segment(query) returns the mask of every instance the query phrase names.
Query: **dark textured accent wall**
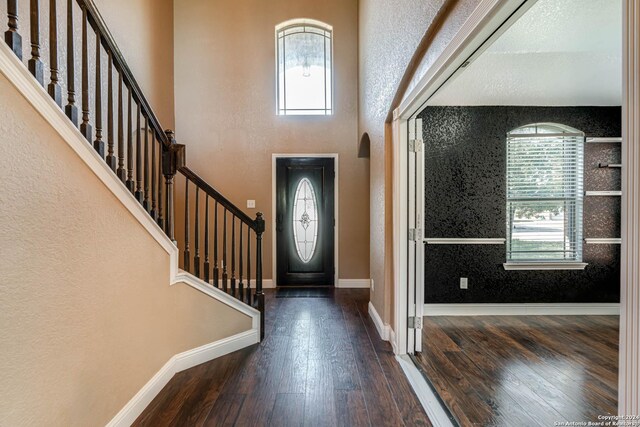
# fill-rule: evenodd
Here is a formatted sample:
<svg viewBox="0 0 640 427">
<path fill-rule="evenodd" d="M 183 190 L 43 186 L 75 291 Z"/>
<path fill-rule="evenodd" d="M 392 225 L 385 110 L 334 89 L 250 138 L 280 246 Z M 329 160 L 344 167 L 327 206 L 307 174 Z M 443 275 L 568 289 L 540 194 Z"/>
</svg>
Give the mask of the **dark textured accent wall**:
<svg viewBox="0 0 640 427">
<path fill-rule="evenodd" d="M 617 107 L 554 107 L 482 106 L 478 107 L 427 107 L 422 113 L 425 148 L 425 238 L 506 238 L 506 134 L 511 130 L 527 124 L 545 122 L 561 123 L 583 131 L 587 137 L 619 137 L 621 133 L 621 109 Z M 620 245 L 597 245 L 584 243 L 583 260 L 589 264 L 584 271 L 505 271 L 506 246 L 502 245 L 427 245 L 425 252 L 425 303 L 534 303 L 619 302 L 619 271 Z M 620 169 L 598 169 L 598 163 L 620 163 L 620 144 L 585 144 L 585 191 L 620 190 Z M 585 197 L 584 212 L 584 237 L 609 238 L 620 237 L 620 197 Z M 459 277 L 468 277 L 468 290 L 459 289 Z"/>
</svg>

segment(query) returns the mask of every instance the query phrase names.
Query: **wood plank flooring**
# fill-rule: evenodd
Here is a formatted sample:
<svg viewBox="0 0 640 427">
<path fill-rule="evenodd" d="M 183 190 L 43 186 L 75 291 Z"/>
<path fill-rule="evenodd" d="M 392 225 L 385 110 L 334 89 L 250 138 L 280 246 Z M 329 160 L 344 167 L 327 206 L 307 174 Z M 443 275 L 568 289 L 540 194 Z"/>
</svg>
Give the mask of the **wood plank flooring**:
<svg viewBox="0 0 640 427">
<path fill-rule="evenodd" d="M 135 426 L 222 426 L 227 425 L 250 426 L 431 426 L 428 418 L 394 357 L 390 345 L 380 339 L 368 314 L 369 291 L 362 289 L 336 289 L 333 298 L 275 298 L 272 290 L 267 296 L 266 338 L 261 343 L 176 374 L 136 421 Z"/>
<path fill-rule="evenodd" d="M 559 421 L 585 422 L 598 420 L 598 415 L 614 415 L 617 411 L 618 316 L 495 316 L 453 317 L 424 317 L 423 350 L 416 358 L 429 379 L 461 426 L 552 426 Z"/>
</svg>

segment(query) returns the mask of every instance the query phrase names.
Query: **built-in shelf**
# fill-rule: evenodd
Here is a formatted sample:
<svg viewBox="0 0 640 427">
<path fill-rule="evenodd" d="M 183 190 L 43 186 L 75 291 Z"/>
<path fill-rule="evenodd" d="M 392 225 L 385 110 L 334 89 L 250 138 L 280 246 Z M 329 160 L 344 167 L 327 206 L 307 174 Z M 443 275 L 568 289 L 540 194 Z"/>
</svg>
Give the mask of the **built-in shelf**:
<svg viewBox="0 0 640 427">
<path fill-rule="evenodd" d="M 622 137 L 588 137 L 584 139 L 586 143 L 621 143 L 622 141 Z"/>
<path fill-rule="evenodd" d="M 612 164 L 602 163 L 598 163 L 598 168 L 622 168 L 622 165 L 620 164 Z"/>
<path fill-rule="evenodd" d="M 621 238 L 585 238 L 584 240 L 586 244 L 621 244 Z"/>
<path fill-rule="evenodd" d="M 622 196 L 622 191 L 585 191 L 585 196 Z"/>
</svg>

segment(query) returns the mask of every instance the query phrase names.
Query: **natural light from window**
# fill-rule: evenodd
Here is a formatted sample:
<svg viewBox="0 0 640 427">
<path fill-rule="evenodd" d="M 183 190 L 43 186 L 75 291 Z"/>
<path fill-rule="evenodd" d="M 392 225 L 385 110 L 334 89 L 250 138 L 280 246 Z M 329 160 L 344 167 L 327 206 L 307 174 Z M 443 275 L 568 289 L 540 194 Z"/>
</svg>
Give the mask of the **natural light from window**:
<svg viewBox="0 0 640 427">
<path fill-rule="evenodd" d="M 507 261 L 539 261 L 570 262 L 581 261 L 582 257 L 583 165 L 583 152 L 584 134 L 574 129 L 555 124 L 541 123 L 522 127 L 510 132 L 507 137 Z"/>
<path fill-rule="evenodd" d="M 332 27 L 321 22 L 306 19 L 289 21 L 276 27 L 277 51 L 277 115 L 332 115 Z"/>
</svg>

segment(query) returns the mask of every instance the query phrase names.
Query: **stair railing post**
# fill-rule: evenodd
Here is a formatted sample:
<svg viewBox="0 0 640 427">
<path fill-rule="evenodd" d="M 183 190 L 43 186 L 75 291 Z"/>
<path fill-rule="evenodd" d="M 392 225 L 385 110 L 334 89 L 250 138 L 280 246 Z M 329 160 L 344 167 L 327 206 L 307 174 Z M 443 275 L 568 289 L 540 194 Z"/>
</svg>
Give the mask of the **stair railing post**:
<svg viewBox="0 0 640 427">
<path fill-rule="evenodd" d="M 171 130 L 165 130 L 169 143 L 168 145 L 162 144 L 162 172 L 165 178 L 166 198 L 165 221 L 165 232 L 170 239 L 177 245 L 175 237 L 174 202 L 174 178 L 179 169 L 185 166 L 185 146 L 181 144 L 177 144 L 175 138 L 175 133 Z"/>
<path fill-rule="evenodd" d="M 260 319 L 260 340 L 264 339 L 265 331 L 264 332 L 265 320 L 265 298 L 263 290 L 262 275 L 263 277 L 262 268 L 262 237 L 265 230 L 265 223 L 262 212 L 258 212 L 255 220 L 256 226 L 256 288 L 255 295 L 257 307 L 261 314 Z"/>
</svg>

